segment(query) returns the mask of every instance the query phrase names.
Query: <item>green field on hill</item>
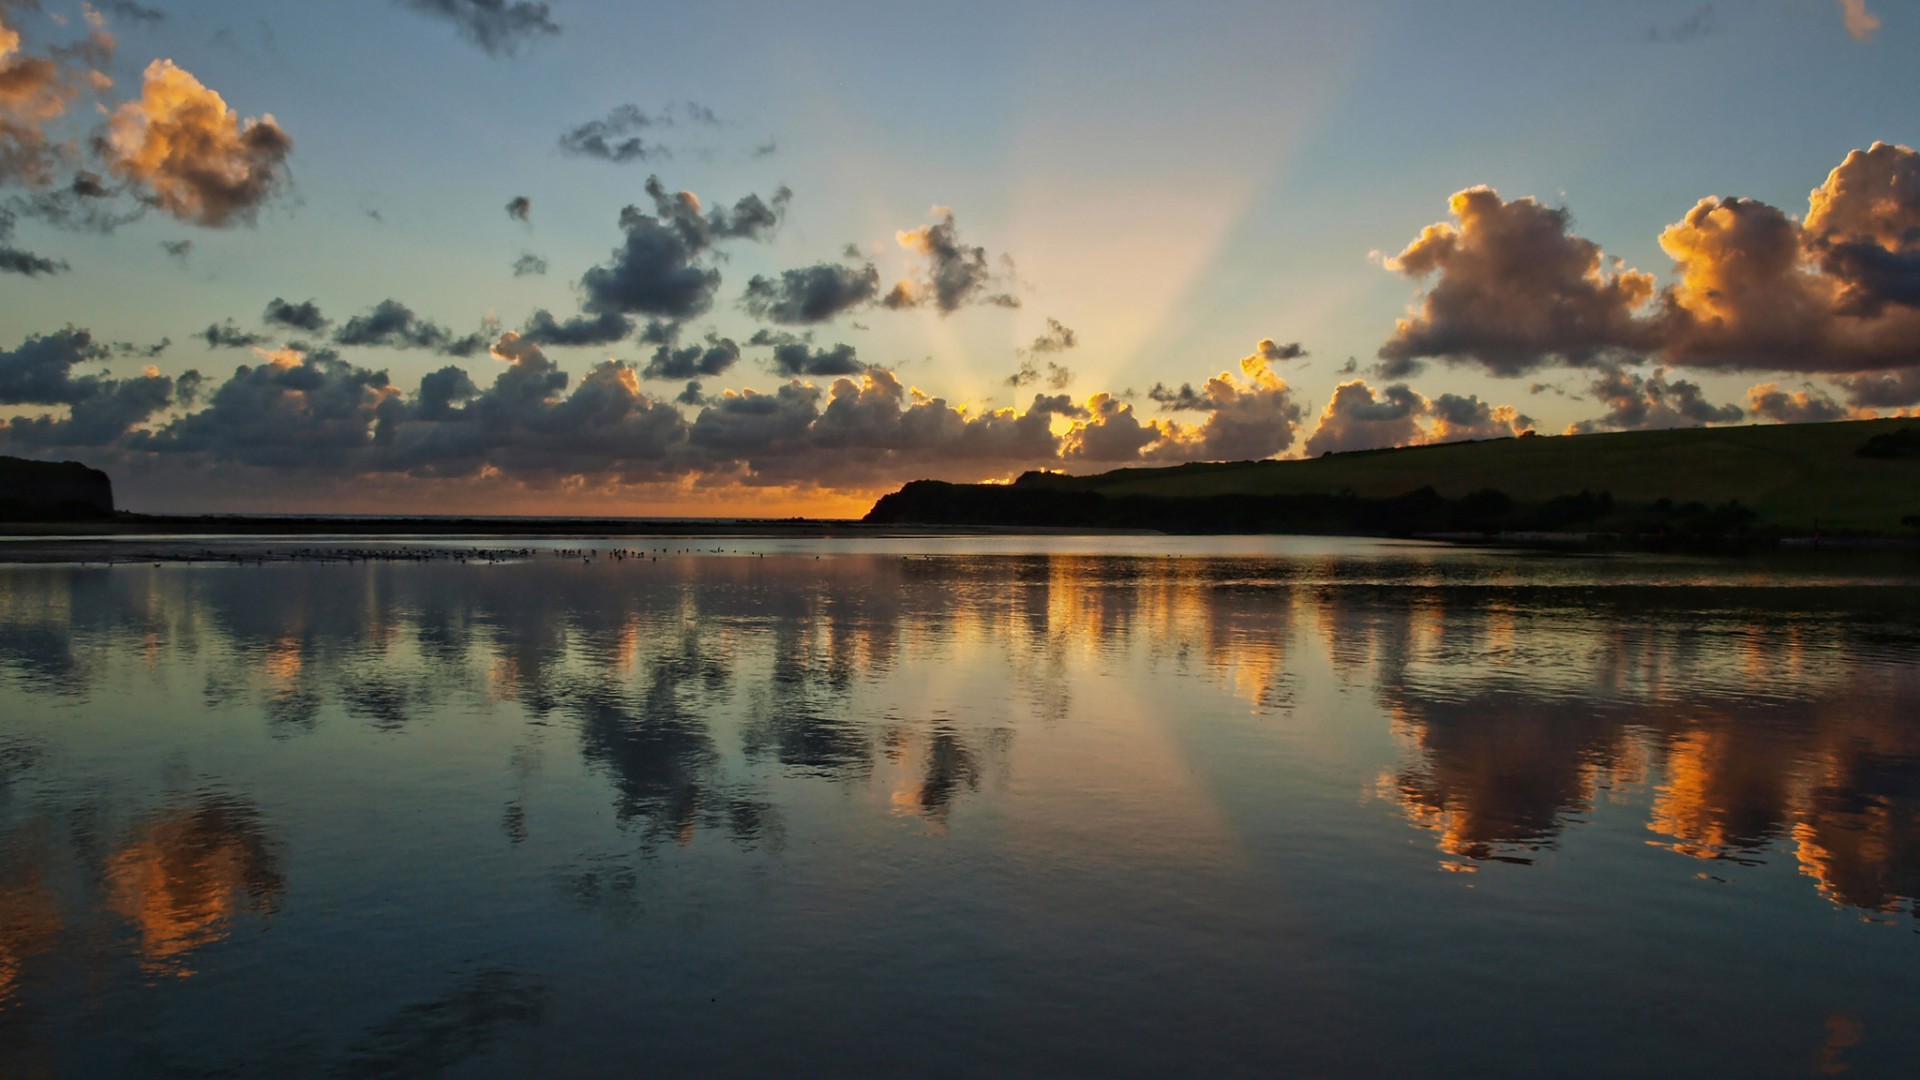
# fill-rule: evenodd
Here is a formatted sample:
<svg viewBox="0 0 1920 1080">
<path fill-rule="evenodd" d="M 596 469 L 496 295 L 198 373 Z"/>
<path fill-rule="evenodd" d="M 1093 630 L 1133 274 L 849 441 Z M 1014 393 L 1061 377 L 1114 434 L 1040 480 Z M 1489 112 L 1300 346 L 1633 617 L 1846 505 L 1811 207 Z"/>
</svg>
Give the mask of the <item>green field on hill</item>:
<svg viewBox="0 0 1920 1080">
<path fill-rule="evenodd" d="M 1349 492 L 1365 498 L 1387 498 L 1428 487 L 1451 499 L 1494 488 L 1525 504 L 1586 491 L 1611 493 L 1616 507 L 1642 507 L 1661 499 L 1714 506 L 1736 500 L 1756 513 L 1755 526 L 1789 532 L 1913 533 L 1901 519 L 1920 514 L 1920 455 L 1864 457 L 1857 453 L 1873 436 L 1920 429 L 1920 420 L 1887 419 L 1813 424 L 1745 426 L 1520 438 L 1340 454 L 1299 461 L 1268 461 L 1125 469 L 1092 476 L 1050 479 L 1048 483 L 1113 496 L 1307 495 Z"/>
</svg>

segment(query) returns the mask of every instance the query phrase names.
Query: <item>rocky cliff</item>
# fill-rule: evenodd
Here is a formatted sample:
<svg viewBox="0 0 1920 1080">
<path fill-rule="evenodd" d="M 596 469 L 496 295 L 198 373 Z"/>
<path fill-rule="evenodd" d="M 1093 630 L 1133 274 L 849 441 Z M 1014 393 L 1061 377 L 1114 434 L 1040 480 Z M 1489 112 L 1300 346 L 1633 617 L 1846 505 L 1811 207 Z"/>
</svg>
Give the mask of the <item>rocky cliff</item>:
<svg viewBox="0 0 1920 1080">
<path fill-rule="evenodd" d="M 20 522 L 31 521 L 71 521 L 110 518 L 115 514 L 111 482 L 106 473 L 77 462 L 45 462 L 0 456 L 0 520 Z"/>
</svg>

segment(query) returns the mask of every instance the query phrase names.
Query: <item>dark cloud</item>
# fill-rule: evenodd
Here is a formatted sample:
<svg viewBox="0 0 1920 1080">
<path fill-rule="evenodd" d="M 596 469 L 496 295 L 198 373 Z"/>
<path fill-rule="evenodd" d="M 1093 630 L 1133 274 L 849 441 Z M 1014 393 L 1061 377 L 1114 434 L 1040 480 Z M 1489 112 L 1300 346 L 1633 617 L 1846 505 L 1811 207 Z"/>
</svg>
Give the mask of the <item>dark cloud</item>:
<svg viewBox="0 0 1920 1080">
<path fill-rule="evenodd" d="M 558 323 L 548 311 L 541 309 L 535 311 L 520 334 L 521 340 L 541 346 L 600 346 L 618 342 L 633 334 L 635 327 L 632 320 L 617 314 L 606 314 L 590 318 L 576 317 Z"/>
<path fill-rule="evenodd" d="M 174 381 L 150 367 L 141 376 L 119 380 L 103 374 L 74 376 L 73 367 L 107 359 L 111 351 L 95 342 L 87 331 L 70 328 L 59 333 L 30 337 L 12 351 L 0 351 L 0 405 L 66 406 L 67 416 L 17 416 L 4 423 L 5 441 L 16 445 L 44 447 L 92 447 L 109 445 L 124 437 L 129 430 L 167 409 L 173 403 Z"/>
<path fill-rule="evenodd" d="M 530 223 L 530 217 L 532 202 L 529 196 L 521 195 L 513 198 L 506 204 L 505 209 L 511 219 L 524 223 Z"/>
<path fill-rule="evenodd" d="M 559 140 L 560 151 L 570 156 L 589 157 L 618 164 L 622 164 L 670 155 L 662 145 L 645 143 L 636 132 L 655 126 L 655 119 L 637 106 L 623 105 L 613 110 L 606 118 L 586 122 L 564 133 Z"/>
<path fill-rule="evenodd" d="M 70 269 L 65 262 L 52 259 L 12 246 L 10 242 L 16 227 L 16 217 L 9 211 L 0 208 L 0 273 L 13 273 L 31 277 L 57 274 Z"/>
<path fill-rule="evenodd" d="M 244 121 L 219 96 L 170 60 L 156 60 L 146 68 L 141 98 L 123 104 L 108 117 L 107 129 L 99 144 L 112 172 L 139 188 L 142 200 L 181 220 L 212 227 L 254 223 L 260 207 L 289 183 L 286 164 L 294 142 L 270 115 Z"/>
<path fill-rule="evenodd" d="M 746 343 L 750 346 L 765 347 L 775 347 L 783 345 L 811 343 L 812 335 L 811 331 L 801 334 L 764 328 L 756 330 Z"/>
<path fill-rule="evenodd" d="M 688 381 L 683 390 L 674 400 L 679 404 L 697 407 L 707 404 L 710 399 L 704 394 L 702 384 L 698 381 Z"/>
<path fill-rule="evenodd" d="M 1047 330 L 1036 337 L 1024 351 L 1027 356 L 1052 354 L 1066 351 L 1076 348 L 1077 340 L 1075 332 L 1053 317 L 1047 317 Z"/>
<path fill-rule="evenodd" d="M 1749 412 L 1753 417 L 1785 423 L 1803 423 L 1833 421 L 1848 418 L 1850 412 L 1824 392 L 1810 386 L 1798 391 L 1790 392 L 1780 389 L 1777 383 L 1769 382 L 1749 388 Z"/>
<path fill-rule="evenodd" d="M 457 338 L 446 328 L 417 316 L 410 308 L 396 300 L 388 299 L 379 303 L 366 314 L 353 316 L 335 332 L 332 339 L 335 344 L 345 346 L 432 349 L 450 356 L 465 357 L 479 354 L 487 348 L 485 336 L 473 334 Z"/>
<path fill-rule="evenodd" d="M 530 253 L 523 253 L 512 263 L 512 270 L 515 277 L 536 276 L 543 276 L 548 272 L 549 266 L 548 261 L 543 257 Z"/>
<path fill-rule="evenodd" d="M 932 224 L 896 234 L 899 245 L 924 257 L 926 266 L 920 277 L 900 280 L 881 301 L 886 307 L 898 309 L 930 304 L 944 316 L 972 303 L 1013 308 L 1021 304 L 1010 292 L 1000 291 L 1002 279 L 991 271 L 985 248 L 961 242 L 952 210 L 936 206 L 932 212 L 939 220 Z"/>
<path fill-rule="evenodd" d="M 242 330 L 230 319 L 220 324 L 211 324 L 198 336 L 204 339 L 210 348 L 254 348 L 267 344 L 271 339 L 264 335 Z"/>
<path fill-rule="evenodd" d="M 776 279 L 757 275 L 749 280 L 744 299 L 745 309 L 758 318 L 789 325 L 826 322 L 874 301 L 879 291 L 880 278 L 877 268 L 869 263 L 859 267 L 824 263 L 808 267 L 783 271 Z"/>
<path fill-rule="evenodd" d="M 795 342 L 776 346 L 773 351 L 772 360 L 773 369 L 780 375 L 794 377 L 829 377 L 858 375 L 867 371 L 869 366 L 857 360 L 857 351 L 852 345 L 836 344 L 831 349 L 813 350 L 808 344 Z"/>
<path fill-rule="evenodd" d="M 1072 370 L 1052 361 L 1046 362 L 1044 374 L 1036 362 L 1030 359 L 1022 362 L 1016 371 L 1004 381 L 1007 386 L 1019 389 L 1044 381 L 1050 388 L 1057 390 L 1064 389 L 1072 383 L 1075 374 Z"/>
<path fill-rule="evenodd" d="M 480 390 L 465 370 L 454 366 L 448 366 L 424 376 L 415 399 L 414 417 L 426 421 L 444 421 L 454 419 L 460 407 L 480 394 Z"/>
<path fill-rule="evenodd" d="M 493 56 L 511 56 L 520 48 L 541 38 L 558 34 L 561 28 L 553 21 L 549 3 L 534 0 L 393 0 L 398 6 L 451 22 L 465 38 Z"/>
<path fill-rule="evenodd" d="M 1591 385 L 1591 394 L 1608 408 L 1604 416 L 1570 425 L 1566 431 L 1571 434 L 1615 430 L 1659 429 L 1735 423 L 1745 418 L 1745 411 L 1737 405 L 1716 406 L 1707 401 L 1702 390 L 1697 384 L 1684 380 L 1668 381 L 1663 368 L 1644 376 L 1617 368 L 1603 371 Z"/>
<path fill-rule="evenodd" d="M 334 356 L 281 350 L 260 365 L 243 365 L 208 395 L 206 408 L 180 417 L 153 433 L 138 433 L 132 448 L 155 453 L 199 453 L 213 460 L 273 467 L 310 467 L 342 462 L 342 455 L 379 443 L 390 443 L 397 424 L 404 418 L 409 408 L 386 374 L 359 368 Z"/>
<path fill-rule="evenodd" d="M 740 347 L 732 340 L 709 335 L 705 344 L 694 344 L 678 348 L 664 344 L 658 347 L 650 361 L 641 373 L 642 379 L 680 381 L 721 375 L 733 367 L 741 357 Z"/>
<path fill-rule="evenodd" d="M 275 325 L 315 334 L 322 333 L 331 322 L 321 311 L 314 300 L 296 303 L 277 297 L 268 303 L 263 314 L 263 321 L 269 325 Z"/>
<path fill-rule="evenodd" d="M 592 268 L 581 278 L 585 310 L 592 314 L 648 315 L 673 323 L 708 311 L 721 279 L 719 272 L 706 264 L 704 256 L 719 241 L 737 239 L 763 239 L 776 228 L 792 193 L 782 186 L 770 201 L 749 194 L 733 205 L 704 212 L 697 197 L 688 192 L 668 193 L 656 177 L 650 177 L 646 187 L 655 204 L 656 214 L 650 215 L 631 205 L 621 212 L 620 226 L 626 236 L 609 263 Z"/>
<path fill-rule="evenodd" d="M 1902 408 L 1920 404 L 1920 367 L 1910 367 L 1898 370 L 1851 376 L 1841 381 L 1853 406 L 1865 408 Z"/>
<path fill-rule="evenodd" d="M 162 241 L 160 245 L 166 255 L 185 265 L 195 246 L 191 238 L 171 241 Z"/>
<path fill-rule="evenodd" d="M 108 0 L 102 6 L 103 10 L 107 11 L 120 18 L 139 23 L 155 24 L 165 21 L 166 13 L 162 10 L 137 3 L 132 0 Z"/>
<path fill-rule="evenodd" d="M 1445 392 L 1428 403 L 1432 424 L 1424 439 L 1428 443 L 1440 443 L 1514 436 L 1534 428 L 1535 420 L 1511 407 L 1482 401 L 1475 395 L 1462 396 Z"/>
<path fill-rule="evenodd" d="M 1685 43 L 1716 34 L 1720 29 L 1713 5 L 1709 2 L 1693 10 L 1685 17 L 1670 25 L 1649 27 L 1646 38 L 1649 42 Z"/>
</svg>

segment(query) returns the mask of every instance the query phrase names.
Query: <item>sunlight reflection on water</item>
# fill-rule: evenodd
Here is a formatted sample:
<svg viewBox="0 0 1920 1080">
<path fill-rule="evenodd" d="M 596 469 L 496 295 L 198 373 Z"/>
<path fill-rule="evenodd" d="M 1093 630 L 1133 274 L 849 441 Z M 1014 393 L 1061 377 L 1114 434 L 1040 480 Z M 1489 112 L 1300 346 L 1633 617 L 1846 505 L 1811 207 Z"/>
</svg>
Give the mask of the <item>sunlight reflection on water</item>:
<svg viewBox="0 0 1920 1080">
<path fill-rule="evenodd" d="M 1360 541 L 1130 538 L 701 543 L 732 554 L 528 559 L 505 565 L 0 566 L 0 1073 L 254 1071 L 295 1061 L 315 1071 L 524 1073 L 561 1059 L 608 1071 L 633 1067 L 925 1073 L 1262 1070 L 1309 1072 L 1518 1071 L 1553 1054 L 1573 1073 L 1882 1071 L 1920 1051 L 1910 1015 L 1920 1000 L 1920 585 L 1898 573 L 1776 572 L 1709 560 L 1567 559 Z"/>
</svg>

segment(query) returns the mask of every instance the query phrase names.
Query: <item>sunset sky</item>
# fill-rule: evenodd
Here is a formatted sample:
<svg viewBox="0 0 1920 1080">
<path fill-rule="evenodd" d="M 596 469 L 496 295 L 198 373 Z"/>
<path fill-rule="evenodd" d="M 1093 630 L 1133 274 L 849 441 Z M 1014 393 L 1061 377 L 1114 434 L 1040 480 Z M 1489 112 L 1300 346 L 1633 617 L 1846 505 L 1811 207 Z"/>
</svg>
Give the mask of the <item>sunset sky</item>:
<svg viewBox="0 0 1920 1080">
<path fill-rule="evenodd" d="M 1891 415 L 1920 399 L 1920 68 L 1920 17 L 1888 0 L 1735 0 L 1593 4 L 1413 3 L 638 4 L 613 0 L 102 0 L 0 0 L 0 454 L 85 461 L 110 471 L 131 510 L 853 516 L 906 479 L 997 480 L 1027 471 L 1254 458 L 1496 435 Z"/>
</svg>

